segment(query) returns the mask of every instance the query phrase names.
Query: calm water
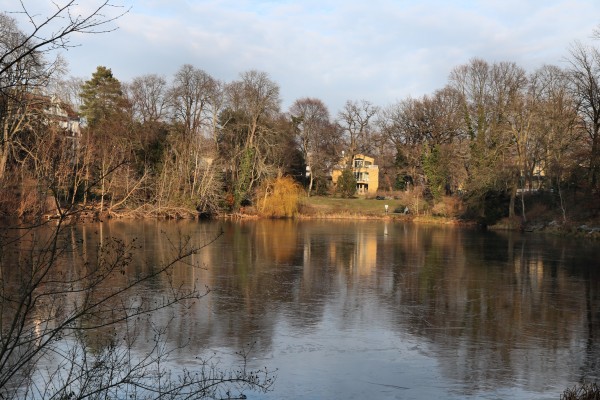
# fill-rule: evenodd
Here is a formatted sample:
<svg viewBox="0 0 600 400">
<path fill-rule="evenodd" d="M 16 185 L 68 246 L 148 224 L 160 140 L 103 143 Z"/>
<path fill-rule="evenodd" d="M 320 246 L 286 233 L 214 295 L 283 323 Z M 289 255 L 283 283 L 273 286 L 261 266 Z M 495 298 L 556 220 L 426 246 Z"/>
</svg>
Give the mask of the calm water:
<svg viewBox="0 0 600 400">
<path fill-rule="evenodd" d="M 600 381 L 600 243 L 528 234 L 482 232 L 464 229 L 409 225 L 389 222 L 283 221 L 233 222 L 117 222 L 79 227 L 75 235 L 84 241 L 82 253 L 105 237 L 138 238 L 139 248 L 133 267 L 140 270 L 168 258 L 181 235 L 188 235 L 198 244 L 224 233 L 192 260 L 203 268 L 179 266 L 172 278 L 175 284 L 187 285 L 195 282 L 212 290 L 204 299 L 156 316 L 159 323 L 168 324 L 169 339 L 173 345 L 189 344 L 176 354 L 176 363 L 193 369 L 196 355 L 210 356 L 226 365 L 237 363 L 236 351 L 248 352 L 251 366 L 278 369 L 274 390 L 267 394 L 246 393 L 249 399 L 465 399 L 557 399 L 565 388 L 579 382 Z M 158 280 L 139 290 L 157 294 L 166 283 Z M 149 327 L 141 336 L 151 334 Z"/>
</svg>

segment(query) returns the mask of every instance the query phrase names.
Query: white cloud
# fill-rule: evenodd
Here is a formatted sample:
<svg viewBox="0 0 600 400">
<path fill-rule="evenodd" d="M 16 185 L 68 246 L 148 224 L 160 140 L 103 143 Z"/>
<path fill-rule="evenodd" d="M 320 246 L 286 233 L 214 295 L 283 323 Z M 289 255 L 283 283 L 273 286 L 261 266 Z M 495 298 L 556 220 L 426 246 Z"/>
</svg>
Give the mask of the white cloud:
<svg viewBox="0 0 600 400">
<path fill-rule="evenodd" d="M 98 65 L 107 65 L 123 81 L 149 72 L 170 76 L 184 63 L 190 63 L 223 80 L 234 80 L 244 70 L 257 69 L 267 72 L 280 86 L 285 108 L 297 98 L 308 96 L 322 98 L 334 116 L 347 99 L 367 99 L 381 107 L 410 95 L 419 96 L 443 87 L 451 69 L 477 56 L 490 61 L 514 61 L 530 71 L 546 63 L 559 64 L 568 53 L 568 45 L 577 39 L 586 41 L 599 20 L 600 4 L 595 0 L 550 0 L 546 1 L 498 0 L 466 0 L 449 2 L 441 0 L 412 1 L 404 0 L 295 0 L 119 0 L 133 9 L 118 21 L 119 30 L 105 35 L 77 37 L 83 46 L 66 53 L 74 75 L 89 77 Z M 14 1 L 0 0 L 0 7 L 7 9 Z M 37 0 L 27 0 L 38 7 L 46 7 Z"/>
</svg>

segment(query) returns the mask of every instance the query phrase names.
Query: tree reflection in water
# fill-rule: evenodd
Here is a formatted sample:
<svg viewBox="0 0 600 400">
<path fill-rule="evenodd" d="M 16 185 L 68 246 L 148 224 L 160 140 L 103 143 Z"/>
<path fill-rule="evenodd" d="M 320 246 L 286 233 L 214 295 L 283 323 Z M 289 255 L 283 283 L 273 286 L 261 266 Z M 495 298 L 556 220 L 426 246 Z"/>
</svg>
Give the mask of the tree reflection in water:
<svg viewBox="0 0 600 400">
<path fill-rule="evenodd" d="M 497 233 L 445 227 L 417 226 L 389 222 L 309 221 L 282 221 L 109 223 L 102 226 L 104 234 L 124 238 L 137 237 L 140 244 L 132 274 L 167 256 L 167 244 L 162 242 L 162 230 L 174 237 L 181 231 L 200 243 L 222 229 L 225 235 L 192 260 L 206 266 L 200 271 L 180 265 L 171 278 L 177 285 L 201 284 L 211 289 L 209 295 L 197 302 L 181 305 L 175 315 L 161 316 L 168 324 L 168 339 L 178 346 L 189 341 L 189 346 L 177 356 L 182 364 L 188 363 L 188 355 L 205 352 L 225 361 L 232 359 L 234 352 L 250 348 L 256 364 L 279 369 L 275 390 L 265 398 L 339 398 L 344 397 L 401 398 L 508 396 L 512 398 L 557 398 L 568 385 L 600 379 L 600 244 L 519 233 Z M 75 234 L 86 240 L 74 260 L 85 258 L 93 249 L 96 228 L 85 224 Z M 145 295 L 158 296 L 161 289 L 161 281 L 148 283 Z M 150 327 L 140 335 L 151 335 Z"/>
</svg>

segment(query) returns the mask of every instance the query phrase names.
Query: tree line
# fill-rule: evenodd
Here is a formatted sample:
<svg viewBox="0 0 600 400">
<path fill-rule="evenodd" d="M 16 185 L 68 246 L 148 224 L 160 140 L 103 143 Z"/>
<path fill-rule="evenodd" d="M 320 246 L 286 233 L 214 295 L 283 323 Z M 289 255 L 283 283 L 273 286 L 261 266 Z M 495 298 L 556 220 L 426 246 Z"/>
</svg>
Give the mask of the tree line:
<svg viewBox="0 0 600 400">
<path fill-rule="evenodd" d="M 170 78 L 150 73 L 122 83 L 107 66 L 99 66 L 89 79 L 65 78 L 59 60 L 48 61 L 48 54 L 6 14 L 0 15 L 2 50 L 0 77 L 1 98 L 0 181 L 4 189 L 0 204 L 3 213 L 36 214 L 40 209 L 93 206 L 102 214 L 125 212 L 154 215 L 211 214 L 236 211 L 268 193 L 275 177 L 290 176 L 303 186 L 308 195 L 331 193 L 330 172 L 341 161 L 341 155 L 369 154 L 379 163 L 381 189 L 387 192 L 404 191 L 419 193 L 432 205 L 441 202 L 445 196 L 459 196 L 473 217 L 486 218 L 496 198 L 506 199 L 508 215 L 525 217 L 525 193 L 542 189 L 553 193 L 554 204 L 566 220 L 566 193 L 579 193 L 589 201 L 597 200 L 600 168 L 599 140 L 600 122 L 600 51 L 577 42 L 570 49 L 563 67 L 547 64 L 529 73 L 514 62 L 490 62 L 477 58 L 452 69 L 446 86 L 420 98 L 407 98 L 381 108 L 366 100 L 350 100 L 333 116 L 320 98 L 298 98 L 287 111 L 281 109 L 280 86 L 264 72 L 249 69 L 232 82 L 222 82 L 198 67 L 186 63 Z M 81 119 L 81 128 L 66 134 L 64 121 L 49 116 L 54 105 Z"/>
</svg>

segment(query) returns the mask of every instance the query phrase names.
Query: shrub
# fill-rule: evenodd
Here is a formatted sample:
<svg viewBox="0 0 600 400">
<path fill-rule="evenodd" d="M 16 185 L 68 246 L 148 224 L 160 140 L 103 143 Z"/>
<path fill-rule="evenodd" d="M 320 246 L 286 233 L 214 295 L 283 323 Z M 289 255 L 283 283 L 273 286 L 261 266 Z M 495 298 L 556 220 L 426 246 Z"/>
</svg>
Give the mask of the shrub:
<svg viewBox="0 0 600 400">
<path fill-rule="evenodd" d="M 455 197 L 447 196 L 443 196 L 439 202 L 435 203 L 431 210 L 432 215 L 450 218 L 456 218 L 462 211 L 461 203 L 459 199 Z"/>
<path fill-rule="evenodd" d="M 255 203 L 260 214 L 268 217 L 277 218 L 292 217 L 297 214 L 298 210 L 300 197 L 302 192 L 300 185 L 290 177 L 277 177 L 277 178 L 266 180 L 257 192 Z"/>
<path fill-rule="evenodd" d="M 404 212 L 404 207 L 408 207 L 410 213 L 415 215 L 419 215 L 425 212 L 430 208 L 423 196 L 423 191 L 421 187 L 416 187 L 412 190 L 408 191 L 397 192 L 394 196 L 395 199 L 400 201 L 403 206 L 400 212 Z"/>
</svg>

